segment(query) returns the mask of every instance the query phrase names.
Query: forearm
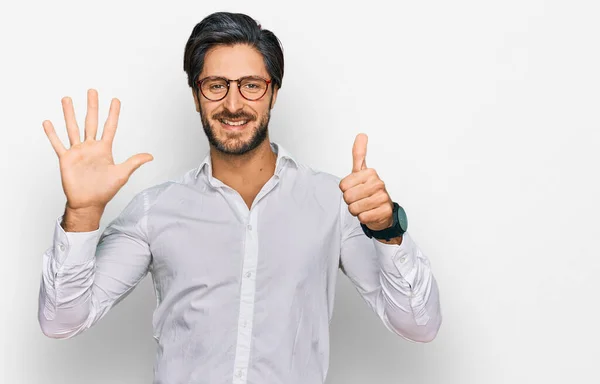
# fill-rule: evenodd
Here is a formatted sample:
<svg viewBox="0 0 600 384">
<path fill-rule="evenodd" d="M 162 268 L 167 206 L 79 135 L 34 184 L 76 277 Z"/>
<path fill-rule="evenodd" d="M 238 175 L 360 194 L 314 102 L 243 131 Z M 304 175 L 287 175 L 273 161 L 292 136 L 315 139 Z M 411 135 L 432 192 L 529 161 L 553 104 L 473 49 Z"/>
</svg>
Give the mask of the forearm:
<svg viewBox="0 0 600 384">
<path fill-rule="evenodd" d="M 357 218 L 349 214 L 348 209 L 341 204 L 341 222 L 342 242 L 340 254 L 342 271 L 349 277 L 359 292 L 381 319 L 389 330 L 410 340 L 420 342 L 430 342 L 436 335 L 442 321 L 438 288 L 427 258 L 420 250 L 408 232 L 387 241 L 367 237 L 364 232 Z"/>
<path fill-rule="evenodd" d="M 429 262 L 423 255 L 412 239 L 407 239 L 403 247 L 391 244 L 377 245 L 380 263 L 380 296 L 378 302 L 382 317 L 387 326 L 396 333 L 413 341 L 426 342 L 434 339 L 441 324 L 441 313 L 438 286 L 430 267 Z"/>
<path fill-rule="evenodd" d="M 100 216 L 94 212 L 58 218 L 55 223 L 54 244 L 43 256 L 43 271 L 39 297 L 39 323 L 45 335 L 56 338 L 69 338 L 91 327 L 105 315 L 113 306 L 126 297 L 143 278 L 147 274 L 151 260 L 151 254 L 146 233 L 145 221 L 147 210 L 150 204 L 144 204 L 144 194 L 140 193 L 134 197 L 119 216 L 101 233 L 97 223 Z"/>
<path fill-rule="evenodd" d="M 434 277 L 425 265 L 421 265 L 418 274 L 415 278 L 413 285 L 409 284 L 402 277 L 394 276 L 382 271 L 380 279 L 381 285 L 380 298 L 383 320 L 389 329 L 410 340 L 418 342 L 428 342 L 434 339 L 441 325 L 441 314 L 438 285 Z"/>
<path fill-rule="evenodd" d="M 52 248 L 48 249 L 43 256 L 43 265 L 39 296 L 39 320 L 42 330 L 47 336 L 57 338 L 67 338 L 79 333 L 89 326 L 89 319 L 93 318 L 97 303 L 92 297 L 95 271 L 95 259 L 94 255 L 98 236 L 98 232 L 72 233 L 68 235 L 57 225 L 55 229 L 54 243 Z"/>
<path fill-rule="evenodd" d="M 94 268 L 93 260 L 74 268 L 58 268 L 52 256 L 47 253 L 44 255 L 42 279 L 40 284 L 38 317 L 41 329 L 46 336 L 54 338 L 69 338 L 81 332 L 88 327 L 88 322 L 94 309 L 94 300 L 92 300 L 92 292 Z"/>
</svg>

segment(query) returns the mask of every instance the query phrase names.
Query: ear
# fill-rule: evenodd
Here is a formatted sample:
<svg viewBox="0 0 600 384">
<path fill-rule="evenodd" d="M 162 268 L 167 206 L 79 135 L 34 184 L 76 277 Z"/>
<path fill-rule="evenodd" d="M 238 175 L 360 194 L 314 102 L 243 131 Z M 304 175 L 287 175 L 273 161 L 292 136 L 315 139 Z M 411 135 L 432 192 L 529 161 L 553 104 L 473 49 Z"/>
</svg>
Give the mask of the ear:
<svg viewBox="0 0 600 384">
<path fill-rule="evenodd" d="M 276 101 L 278 92 L 278 88 L 274 87 L 273 88 L 273 93 L 271 102 L 270 109 L 273 109 L 274 106 Z"/>
<path fill-rule="evenodd" d="M 200 110 L 200 107 L 196 92 L 192 88 L 192 92 L 196 108 L 196 110 L 199 114 Z"/>
</svg>

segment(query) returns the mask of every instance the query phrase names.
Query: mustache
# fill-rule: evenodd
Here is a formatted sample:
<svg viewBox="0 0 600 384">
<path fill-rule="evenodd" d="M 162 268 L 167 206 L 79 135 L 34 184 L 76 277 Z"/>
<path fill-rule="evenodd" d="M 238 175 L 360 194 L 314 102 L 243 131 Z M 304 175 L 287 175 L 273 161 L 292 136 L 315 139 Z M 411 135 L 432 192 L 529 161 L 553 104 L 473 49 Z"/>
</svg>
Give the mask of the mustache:
<svg viewBox="0 0 600 384">
<path fill-rule="evenodd" d="M 256 120 L 256 116 L 249 114 L 245 112 L 232 113 L 228 111 L 224 110 L 213 115 L 212 118 L 215 120 L 245 120 L 252 121 Z"/>
</svg>

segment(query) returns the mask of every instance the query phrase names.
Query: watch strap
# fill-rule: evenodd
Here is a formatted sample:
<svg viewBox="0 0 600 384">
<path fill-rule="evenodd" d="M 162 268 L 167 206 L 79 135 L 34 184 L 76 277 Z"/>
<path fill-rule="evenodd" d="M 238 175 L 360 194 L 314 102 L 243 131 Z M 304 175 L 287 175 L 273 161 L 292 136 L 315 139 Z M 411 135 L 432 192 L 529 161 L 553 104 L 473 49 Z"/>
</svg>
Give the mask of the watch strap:
<svg viewBox="0 0 600 384">
<path fill-rule="evenodd" d="M 388 241 L 392 238 L 398 237 L 402 235 L 405 231 L 401 227 L 398 221 L 398 213 L 399 205 L 395 202 L 393 202 L 393 214 L 392 212 L 393 220 L 393 224 L 389 227 L 382 230 L 375 231 L 370 229 L 366 225 L 362 223 L 360 224 L 364 232 L 369 238 L 384 239 Z"/>
</svg>

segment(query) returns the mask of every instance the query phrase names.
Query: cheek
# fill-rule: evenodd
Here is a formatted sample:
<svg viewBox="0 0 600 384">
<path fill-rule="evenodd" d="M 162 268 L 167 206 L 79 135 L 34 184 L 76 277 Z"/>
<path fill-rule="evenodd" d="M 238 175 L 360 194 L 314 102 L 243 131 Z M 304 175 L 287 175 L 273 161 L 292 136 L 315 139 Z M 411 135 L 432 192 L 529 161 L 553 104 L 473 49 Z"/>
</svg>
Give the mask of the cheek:
<svg viewBox="0 0 600 384">
<path fill-rule="evenodd" d="M 256 112 L 258 113 L 257 117 L 260 119 L 267 117 L 271 110 L 269 106 L 268 102 L 263 105 L 261 105 L 259 110 Z"/>
<path fill-rule="evenodd" d="M 207 120 L 214 121 L 212 118 L 216 111 L 215 107 L 205 103 L 200 105 L 200 112 L 203 118 Z"/>
</svg>

